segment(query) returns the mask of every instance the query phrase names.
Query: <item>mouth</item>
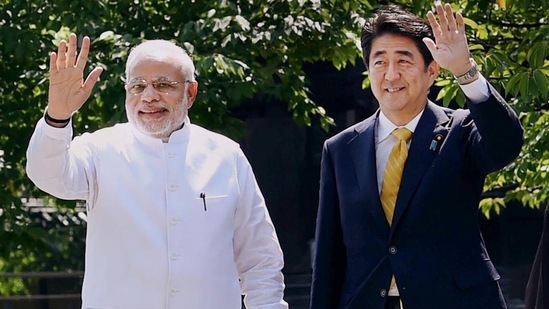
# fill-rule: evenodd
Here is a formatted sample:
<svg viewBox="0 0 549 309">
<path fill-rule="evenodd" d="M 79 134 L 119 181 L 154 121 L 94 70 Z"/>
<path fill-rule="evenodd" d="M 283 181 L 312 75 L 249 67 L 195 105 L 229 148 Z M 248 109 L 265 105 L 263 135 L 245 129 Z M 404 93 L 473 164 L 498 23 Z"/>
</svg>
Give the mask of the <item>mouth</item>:
<svg viewBox="0 0 549 309">
<path fill-rule="evenodd" d="M 147 118 L 155 118 L 160 117 L 166 113 L 168 112 L 168 110 L 164 108 L 157 108 L 159 109 L 142 110 L 138 111 L 139 115 L 145 116 Z"/>
<path fill-rule="evenodd" d="M 386 91 L 390 93 L 395 93 L 400 91 L 404 89 L 404 87 L 392 87 L 390 88 L 385 88 L 385 92 Z"/>
</svg>

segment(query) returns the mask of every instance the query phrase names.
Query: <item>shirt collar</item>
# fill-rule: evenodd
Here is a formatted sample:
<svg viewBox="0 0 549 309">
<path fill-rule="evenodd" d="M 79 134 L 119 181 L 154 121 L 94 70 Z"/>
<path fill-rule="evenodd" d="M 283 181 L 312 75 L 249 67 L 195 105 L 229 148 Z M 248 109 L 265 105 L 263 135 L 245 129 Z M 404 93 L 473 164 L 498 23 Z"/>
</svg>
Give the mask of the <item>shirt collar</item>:
<svg viewBox="0 0 549 309">
<path fill-rule="evenodd" d="M 388 137 L 392 132 L 394 130 L 399 127 L 390 121 L 384 113 L 380 109 L 380 113 L 378 118 L 377 129 L 377 135 L 378 141 L 382 141 Z M 404 127 L 414 133 L 418 123 L 425 109 L 422 109 L 412 120 L 405 125 L 400 127 Z"/>
<path fill-rule="evenodd" d="M 185 120 L 184 124 L 182 128 L 173 132 L 172 133 L 168 139 L 168 143 L 180 143 L 184 142 L 188 140 L 190 135 L 190 131 L 191 123 L 189 117 L 187 116 Z"/>
</svg>

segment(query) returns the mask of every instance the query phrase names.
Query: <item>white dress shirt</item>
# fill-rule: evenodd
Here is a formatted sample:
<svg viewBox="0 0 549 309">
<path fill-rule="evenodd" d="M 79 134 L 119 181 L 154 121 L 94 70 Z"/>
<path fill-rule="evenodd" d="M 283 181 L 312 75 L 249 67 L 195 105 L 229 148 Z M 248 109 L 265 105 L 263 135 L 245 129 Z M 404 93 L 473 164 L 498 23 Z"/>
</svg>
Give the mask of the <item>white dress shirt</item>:
<svg viewBox="0 0 549 309">
<path fill-rule="evenodd" d="M 410 122 L 403 126 L 397 126 L 390 121 L 382 111 L 379 112 L 379 117 L 377 118 L 375 134 L 376 154 L 376 160 L 378 187 L 378 192 L 381 193 L 382 183 L 384 171 L 390 153 L 397 140 L 391 133 L 397 128 L 404 127 L 414 133 L 418 123 L 423 113 L 424 109 L 422 109 L 419 114 L 414 117 Z M 490 95 L 487 82 L 481 74 L 476 81 L 465 85 L 459 85 L 467 98 L 473 103 L 479 103 L 488 99 Z M 398 281 L 390 290 L 388 294 L 390 296 L 398 296 Z M 413 133 L 411 138 L 407 143 L 408 149 L 413 139 Z"/>
<path fill-rule="evenodd" d="M 286 302 L 282 299 L 284 287 L 282 274 L 283 258 L 276 234 L 250 165 L 237 143 L 225 137 L 191 124 L 188 118 L 182 129 L 173 133 L 167 143 L 140 133 L 129 124 L 120 124 L 76 137 L 72 140 L 72 127 L 53 128 L 40 119 L 27 150 L 27 174 L 39 188 L 61 199 L 81 199 L 87 202 L 87 226 L 85 275 L 82 294 L 83 308 L 120 309 L 241 309 L 241 293 L 248 308 L 287 308 Z"/>
</svg>

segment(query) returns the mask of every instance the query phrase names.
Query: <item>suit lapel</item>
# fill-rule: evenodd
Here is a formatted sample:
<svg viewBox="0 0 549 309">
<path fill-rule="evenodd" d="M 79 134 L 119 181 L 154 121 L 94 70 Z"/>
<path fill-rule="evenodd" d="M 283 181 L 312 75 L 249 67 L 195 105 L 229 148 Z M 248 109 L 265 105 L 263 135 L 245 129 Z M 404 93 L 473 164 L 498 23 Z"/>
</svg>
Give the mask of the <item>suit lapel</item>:
<svg viewBox="0 0 549 309">
<path fill-rule="evenodd" d="M 364 201 L 364 205 L 374 217 L 380 219 L 374 221 L 380 222 L 383 228 L 389 230 L 389 226 L 386 221 L 379 197 L 377 177 L 375 137 L 375 127 L 378 111 L 375 115 L 367 119 L 359 126 L 355 128 L 356 135 L 348 143 L 353 161 L 355 173 Z"/>
<path fill-rule="evenodd" d="M 423 177 L 437 155 L 448 134 L 448 129 L 447 125 L 450 120 L 442 108 L 429 101 L 420 120 L 413 135 L 408 157 L 406 163 L 396 203 L 392 226 L 393 232 L 398 223 L 417 187 Z"/>
</svg>

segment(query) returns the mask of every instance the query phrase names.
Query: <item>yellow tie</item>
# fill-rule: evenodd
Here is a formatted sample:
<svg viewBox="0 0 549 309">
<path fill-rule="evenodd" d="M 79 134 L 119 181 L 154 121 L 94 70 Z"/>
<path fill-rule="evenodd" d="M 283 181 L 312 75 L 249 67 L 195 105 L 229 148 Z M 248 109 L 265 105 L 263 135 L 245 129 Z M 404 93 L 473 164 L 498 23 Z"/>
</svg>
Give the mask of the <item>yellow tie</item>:
<svg viewBox="0 0 549 309">
<path fill-rule="evenodd" d="M 397 138 L 397 141 L 391 151 L 387 161 L 382 182 L 381 197 L 381 202 L 387 219 L 390 225 L 392 222 L 397 196 L 401 181 L 403 169 L 408 155 L 407 141 L 412 137 L 412 132 L 405 128 L 399 128 L 394 130 L 391 134 Z"/>
<path fill-rule="evenodd" d="M 412 132 L 405 128 L 399 128 L 394 130 L 391 134 L 397 138 L 398 140 L 391 150 L 384 172 L 382 183 L 381 196 L 381 202 L 387 219 L 390 225 L 392 222 L 397 196 L 401 181 L 403 169 L 408 155 L 407 141 L 412 137 Z M 392 287 L 396 284 L 395 277 L 392 275 L 390 287 Z"/>
</svg>

